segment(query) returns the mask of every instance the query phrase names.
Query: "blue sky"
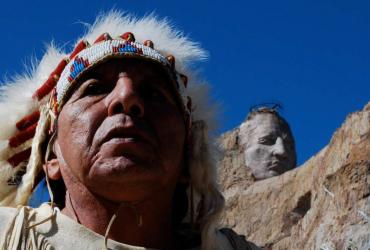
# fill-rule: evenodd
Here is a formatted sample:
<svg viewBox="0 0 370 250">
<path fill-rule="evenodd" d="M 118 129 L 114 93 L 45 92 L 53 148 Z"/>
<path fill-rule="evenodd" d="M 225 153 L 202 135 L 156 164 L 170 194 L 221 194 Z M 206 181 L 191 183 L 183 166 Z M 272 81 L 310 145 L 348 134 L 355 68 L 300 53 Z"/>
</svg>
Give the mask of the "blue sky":
<svg viewBox="0 0 370 250">
<path fill-rule="evenodd" d="M 32 57 L 41 58 L 46 43 L 54 40 L 58 45 L 63 45 L 76 38 L 83 32 L 84 28 L 79 22 L 92 22 L 98 13 L 114 8 L 129 11 L 140 16 L 154 11 L 160 16 L 167 17 L 180 29 L 202 44 L 210 53 L 209 60 L 200 64 L 204 78 L 211 83 L 214 98 L 223 103 L 223 112 L 219 133 L 224 132 L 237 126 L 244 120 L 251 106 L 261 103 L 275 101 L 282 103 L 285 108 L 280 112 L 290 123 L 296 140 L 299 164 L 304 162 L 327 144 L 335 130 L 339 127 L 349 113 L 361 109 L 370 99 L 370 1 L 324 0 L 207 1 L 127 0 L 114 1 L 110 0 L 100 1 L 44 1 L 34 0 L 32 1 L 6 1 L 1 4 L 0 17 L 2 56 L 0 62 L 0 75 L 2 79 L 24 71 L 24 66 Z"/>
</svg>

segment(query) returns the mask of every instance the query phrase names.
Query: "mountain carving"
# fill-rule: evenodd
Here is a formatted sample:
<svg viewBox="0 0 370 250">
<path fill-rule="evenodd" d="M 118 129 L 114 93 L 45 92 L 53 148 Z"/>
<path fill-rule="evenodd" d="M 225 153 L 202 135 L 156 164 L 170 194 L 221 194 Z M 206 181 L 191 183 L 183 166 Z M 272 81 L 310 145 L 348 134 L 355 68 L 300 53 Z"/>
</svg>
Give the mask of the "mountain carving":
<svg viewBox="0 0 370 250">
<path fill-rule="evenodd" d="M 370 249 L 370 103 L 361 111 L 350 114 L 340 128 L 335 132 L 328 145 L 301 166 L 278 176 L 256 182 L 244 163 L 243 147 L 240 143 L 240 136 L 238 128 L 226 133 L 220 137 L 220 144 L 226 152 L 220 163 L 220 184 L 226 199 L 226 208 L 220 221 L 221 225 L 234 229 L 237 233 L 245 235 L 247 239 L 266 249 L 319 249 L 323 250 L 346 249 L 351 250 Z"/>
</svg>

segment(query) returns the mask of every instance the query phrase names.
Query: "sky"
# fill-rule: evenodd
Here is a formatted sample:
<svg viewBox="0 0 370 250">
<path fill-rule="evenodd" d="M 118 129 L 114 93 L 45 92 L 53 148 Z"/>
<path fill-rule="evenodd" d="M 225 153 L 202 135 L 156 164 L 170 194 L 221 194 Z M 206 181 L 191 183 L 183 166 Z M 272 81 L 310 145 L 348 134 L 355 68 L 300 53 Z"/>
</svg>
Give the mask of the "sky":
<svg viewBox="0 0 370 250">
<path fill-rule="evenodd" d="M 1 40 L 0 80 L 25 71 L 25 65 L 29 64 L 31 58 L 41 59 L 47 43 L 53 41 L 59 45 L 69 45 L 84 32 L 85 28 L 81 23 L 92 23 L 96 15 L 113 8 L 126 11 L 139 16 L 154 12 L 161 17 L 167 17 L 179 29 L 196 41 L 210 53 L 208 60 L 197 65 L 203 76 L 212 86 L 212 97 L 223 105 L 218 133 L 223 133 L 238 126 L 244 119 L 253 105 L 269 102 L 277 102 L 283 104 L 283 109 L 279 112 L 289 123 L 295 136 L 299 166 L 327 145 L 336 129 L 340 127 L 349 113 L 361 110 L 370 99 L 370 1 L 362 0 L 351 1 L 345 0 L 311 0 L 211 1 L 126 0 L 54 1 L 20 1 L 14 0 L 1 2 L 0 15 Z"/>
</svg>

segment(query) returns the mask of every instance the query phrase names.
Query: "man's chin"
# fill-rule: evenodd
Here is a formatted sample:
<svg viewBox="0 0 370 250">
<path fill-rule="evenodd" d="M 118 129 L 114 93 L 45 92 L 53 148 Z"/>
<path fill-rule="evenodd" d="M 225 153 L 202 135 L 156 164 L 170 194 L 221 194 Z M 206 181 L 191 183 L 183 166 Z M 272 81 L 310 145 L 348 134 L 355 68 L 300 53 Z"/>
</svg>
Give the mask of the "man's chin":
<svg viewBox="0 0 370 250">
<path fill-rule="evenodd" d="M 154 180 L 148 181 L 138 181 L 137 182 L 133 181 L 129 183 L 114 183 L 107 182 L 95 183 L 91 186 L 89 186 L 89 190 L 93 193 L 104 199 L 115 203 L 119 203 L 126 202 L 134 204 L 148 199 L 160 190 L 161 190 L 161 186 L 157 183 L 159 182 Z"/>
<path fill-rule="evenodd" d="M 88 174 L 88 178 L 90 183 L 99 183 L 102 185 L 113 184 L 119 186 L 128 186 L 143 185 L 146 183 L 150 183 L 155 181 L 159 182 L 163 173 L 163 169 L 160 164 L 157 164 L 140 159 L 129 157 L 120 156 L 118 157 L 106 158 L 102 160 L 98 160 L 94 162 L 90 169 Z"/>
<path fill-rule="evenodd" d="M 163 186 L 166 181 L 164 177 L 166 176 L 163 166 L 157 161 L 149 161 L 133 157 L 119 156 L 109 158 L 99 159 L 91 166 L 86 184 L 88 185 L 89 190 L 109 200 L 116 202 L 133 202 L 142 200 L 151 195 L 159 190 L 163 189 Z"/>
<path fill-rule="evenodd" d="M 266 171 L 253 174 L 254 178 L 257 180 L 262 180 L 274 177 L 280 175 L 280 173 L 275 170 L 271 169 L 270 169 L 266 170 Z"/>
<path fill-rule="evenodd" d="M 131 156 L 116 156 L 118 157 L 113 157 L 101 159 L 96 160 L 91 167 L 89 171 L 89 176 L 91 177 L 96 176 L 100 176 L 114 179 L 116 178 L 120 178 L 126 175 L 132 175 L 139 174 L 139 175 L 149 171 L 153 170 L 153 163 L 143 159 L 137 157 Z"/>
<path fill-rule="evenodd" d="M 267 176 L 269 176 L 265 178 L 269 178 L 277 176 L 281 174 L 279 171 L 273 170 L 269 170 Z"/>
</svg>

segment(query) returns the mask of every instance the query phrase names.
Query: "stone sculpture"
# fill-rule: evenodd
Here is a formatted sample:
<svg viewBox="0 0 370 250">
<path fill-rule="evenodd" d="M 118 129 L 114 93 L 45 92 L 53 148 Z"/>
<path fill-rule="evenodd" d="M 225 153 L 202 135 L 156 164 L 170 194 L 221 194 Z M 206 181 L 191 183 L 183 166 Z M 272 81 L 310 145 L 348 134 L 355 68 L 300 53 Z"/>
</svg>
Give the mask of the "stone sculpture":
<svg viewBox="0 0 370 250">
<path fill-rule="evenodd" d="M 263 107 L 250 111 L 246 120 L 240 127 L 239 132 L 239 142 L 244 148 L 245 164 L 251 171 L 256 180 L 260 180 L 279 175 L 294 168 L 296 165 L 296 157 L 295 142 L 289 125 L 284 118 L 283 119 L 274 108 Z"/>
</svg>

